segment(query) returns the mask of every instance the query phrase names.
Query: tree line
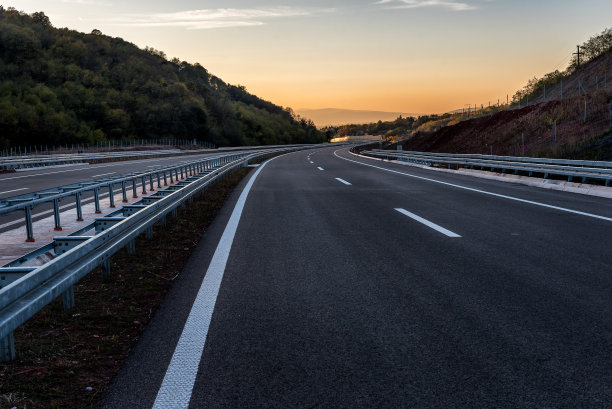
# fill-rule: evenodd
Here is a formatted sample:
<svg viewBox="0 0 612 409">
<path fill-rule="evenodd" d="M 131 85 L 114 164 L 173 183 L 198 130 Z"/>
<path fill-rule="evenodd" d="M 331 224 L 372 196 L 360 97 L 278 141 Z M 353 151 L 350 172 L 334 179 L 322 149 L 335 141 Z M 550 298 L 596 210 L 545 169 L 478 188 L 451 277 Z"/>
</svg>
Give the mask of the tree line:
<svg viewBox="0 0 612 409">
<path fill-rule="evenodd" d="M 123 39 L 107 36 L 96 29 L 88 34 L 62 28 L 55 28 L 43 11 L 30 14 L 0 6 L 0 148 L 18 145 L 85 143 L 92 144 L 111 140 L 158 139 L 194 139 L 224 146 L 306 143 L 318 143 L 326 140 L 325 134 L 316 129 L 312 121 L 296 117 L 289 108 L 283 108 L 249 93 L 244 87 L 227 84 L 200 65 L 174 59 L 168 60 L 163 52 L 147 47 L 143 50 Z"/>
<path fill-rule="evenodd" d="M 447 114 L 438 114 L 424 115 L 416 117 L 411 116 L 405 117 L 401 115 L 393 121 L 379 121 L 374 123 L 364 124 L 352 124 L 337 126 L 330 126 L 322 129 L 329 137 L 336 138 L 357 135 L 374 135 L 381 136 L 389 141 L 393 141 L 413 135 L 419 131 L 423 131 L 426 125 L 450 119 L 453 115 L 449 113 Z"/>
</svg>

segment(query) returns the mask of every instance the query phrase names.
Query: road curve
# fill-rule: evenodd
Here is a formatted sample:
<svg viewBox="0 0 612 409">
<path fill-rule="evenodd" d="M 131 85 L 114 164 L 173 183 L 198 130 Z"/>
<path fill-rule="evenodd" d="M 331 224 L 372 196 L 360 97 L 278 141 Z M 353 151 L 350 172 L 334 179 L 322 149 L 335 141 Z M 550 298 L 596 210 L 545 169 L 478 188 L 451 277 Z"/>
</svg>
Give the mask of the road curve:
<svg viewBox="0 0 612 409">
<path fill-rule="evenodd" d="M 247 197 L 244 181 L 207 232 L 107 394 L 103 407 L 118 408 L 186 407 L 193 408 L 260 407 L 383 408 L 413 407 L 518 408 L 566 407 L 605 408 L 612 402 L 612 264 L 608 246 L 612 237 L 612 208 L 610 200 L 437 172 L 357 157 L 344 149 L 332 148 L 286 154 L 267 163 L 257 176 Z M 219 264 L 220 242 L 228 246 L 225 263 Z M 162 396 L 166 391 L 179 391 L 187 396 Z M 190 337 L 186 350 L 178 341 Z M 238 221 L 234 211 L 243 206 Z M 229 241 L 231 226 L 236 230 Z"/>
</svg>

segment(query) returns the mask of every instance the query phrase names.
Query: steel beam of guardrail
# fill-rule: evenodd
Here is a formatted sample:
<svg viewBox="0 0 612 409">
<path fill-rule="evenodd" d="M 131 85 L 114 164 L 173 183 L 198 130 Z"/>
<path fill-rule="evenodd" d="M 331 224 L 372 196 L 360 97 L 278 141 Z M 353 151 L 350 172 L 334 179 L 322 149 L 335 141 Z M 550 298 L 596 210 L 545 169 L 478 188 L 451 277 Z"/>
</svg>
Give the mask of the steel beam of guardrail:
<svg viewBox="0 0 612 409">
<path fill-rule="evenodd" d="M 133 198 L 138 198 L 137 186 L 139 180 L 142 190 L 142 194 L 147 194 L 147 184 L 150 191 L 155 190 L 154 183 L 160 188 L 163 180 L 166 186 L 168 178 L 171 182 L 180 178 L 184 180 L 186 173 L 192 173 L 197 169 L 201 170 L 213 165 L 224 158 L 236 154 L 227 154 L 219 157 L 202 159 L 178 165 L 162 167 L 144 172 L 137 172 L 111 178 L 107 178 L 73 184 L 28 194 L 0 199 L 0 215 L 6 214 L 18 211 L 24 211 L 24 215 L 26 227 L 26 241 L 31 242 L 35 241 L 32 219 L 32 210 L 37 206 L 47 203 L 53 203 L 53 209 L 55 224 L 55 230 L 62 230 L 59 204 L 61 200 L 74 197 L 77 215 L 77 221 L 83 221 L 81 196 L 89 191 L 93 193 L 96 214 L 101 212 L 100 201 L 100 190 L 107 190 L 110 200 L 110 208 L 114 207 L 114 193 L 116 188 L 121 190 L 123 202 L 127 202 L 128 191 L 131 184 Z"/>
<path fill-rule="evenodd" d="M 125 159 L 137 159 L 155 156 L 180 155 L 211 151 L 209 150 L 183 151 L 185 150 L 171 149 L 173 150 L 135 151 L 108 152 L 47 155 L 24 156 L 14 157 L 4 157 L 0 158 L 0 170 L 10 170 L 34 168 L 40 167 L 75 164 L 79 164 L 94 160 Z"/>
<path fill-rule="evenodd" d="M 424 152 L 400 151 L 370 150 L 361 152 L 362 155 L 374 157 L 399 160 L 428 166 L 439 165 L 445 165 L 449 167 L 453 165 L 460 167 L 499 170 L 503 173 L 512 171 L 516 174 L 523 172 L 531 176 L 535 174 L 541 174 L 545 179 L 553 175 L 566 178 L 571 182 L 576 178 L 580 178 L 584 184 L 590 179 L 603 181 L 607 187 L 612 184 L 612 162 L 598 161 L 587 161 L 540 158 L 504 156 L 457 154 L 443 154 Z"/>
<path fill-rule="evenodd" d="M 237 151 L 243 151 L 269 149 L 278 149 L 292 147 L 299 147 L 300 145 L 273 145 L 269 146 L 260 146 L 242 147 L 220 148 L 216 150 L 206 149 L 190 150 L 172 149 L 141 151 L 130 151 L 65 154 L 0 157 L 0 170 L 7 170 L 26 169 L 39 167 L 63 165 L 80 164 L 95 160 L 130 159 L 134 159 L 147 158 L 153 156 L 168 156 L 173 155 L 177 156 L 198 154 L 203 153 L 229 153 Z"/>
<path fill-rule="evenodd" d="M 213 183 L 239 167 L 245 166 L 248 162 L 280 152 L 295 151 L 299 148 L 286 149 L 246 154 L 236 154 L 209 160 L 211 166 L 187 169 L 193 174 L 178 186 L 162 194 L 146 198 L 151 203 L 147 205 L 140 203 L 126 207 L 123 213 L 124 217 L 107 217 L 96 220 L 93 224 L 97 230 L 94 236 L 69 236 L 56 238 L 52 245 L 47 245 L 44 250 L 53 249 L 58 257 L 39 267 L 16 267 L 0 268 L 0 357 L 5 361 L 12 361 L 16 355 L 13 331 L 25 322 L 37 312 L 56 298 L 62 296 L 64 308 L 70 310 L 74 305 L 73 286 L 86 275 L 97 267 L 101 265 L 103 278 L 108 278 L 110 274 L 110 257 L 125 246 L 131 254 L 134 250 L 134 239 L 144 232 L 150 238 L 153 225 L 159 221 L 164 223 L 168 214 L 176 215 L 176 210 Z M 305 149 L 312 146 L 304 146 L 300 149 Z"/>
</svg>

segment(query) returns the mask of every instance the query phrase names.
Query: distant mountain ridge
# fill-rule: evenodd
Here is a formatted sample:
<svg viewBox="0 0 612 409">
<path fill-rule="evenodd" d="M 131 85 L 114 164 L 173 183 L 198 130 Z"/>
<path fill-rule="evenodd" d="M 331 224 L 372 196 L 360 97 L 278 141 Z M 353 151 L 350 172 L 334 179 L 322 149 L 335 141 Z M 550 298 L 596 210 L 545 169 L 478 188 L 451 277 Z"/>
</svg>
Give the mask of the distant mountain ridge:
<svg viewBox="0 0 612 409">
<path fill-rule="evenodd" d="M 326 108 L 322 109 L 299 109 L 294 112 L 304 118 L 311 119 L 318 127 L 333 126 L 348 124 L 361 124 L 382 121 L 393 121 L 401 115 L 404 117 L 409 116 L 417 116 L 417 114 L 409 113 L 381 111 L 361 110 L 356 110 L 333 108 Z"/>
</svg>

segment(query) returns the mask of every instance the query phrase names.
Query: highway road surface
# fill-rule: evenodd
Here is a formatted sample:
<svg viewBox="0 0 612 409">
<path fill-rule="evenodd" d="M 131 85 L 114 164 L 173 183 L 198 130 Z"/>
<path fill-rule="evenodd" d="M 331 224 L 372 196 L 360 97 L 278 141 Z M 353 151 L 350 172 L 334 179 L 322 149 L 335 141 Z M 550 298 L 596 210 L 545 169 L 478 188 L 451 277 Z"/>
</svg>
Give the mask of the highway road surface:
<svg viewBox="0 0 612 409">
<path fill-rule="evenodd" d="M 333 147 L 279 156 L 253 171 L 241 184 L 200 243 L 110 389 L 104 403 L 104 408 L 589 408 L 612 407 L 612 209 L 611 200 L 468 177 L 357 157 L 343 148 Z"/>
</svg>

